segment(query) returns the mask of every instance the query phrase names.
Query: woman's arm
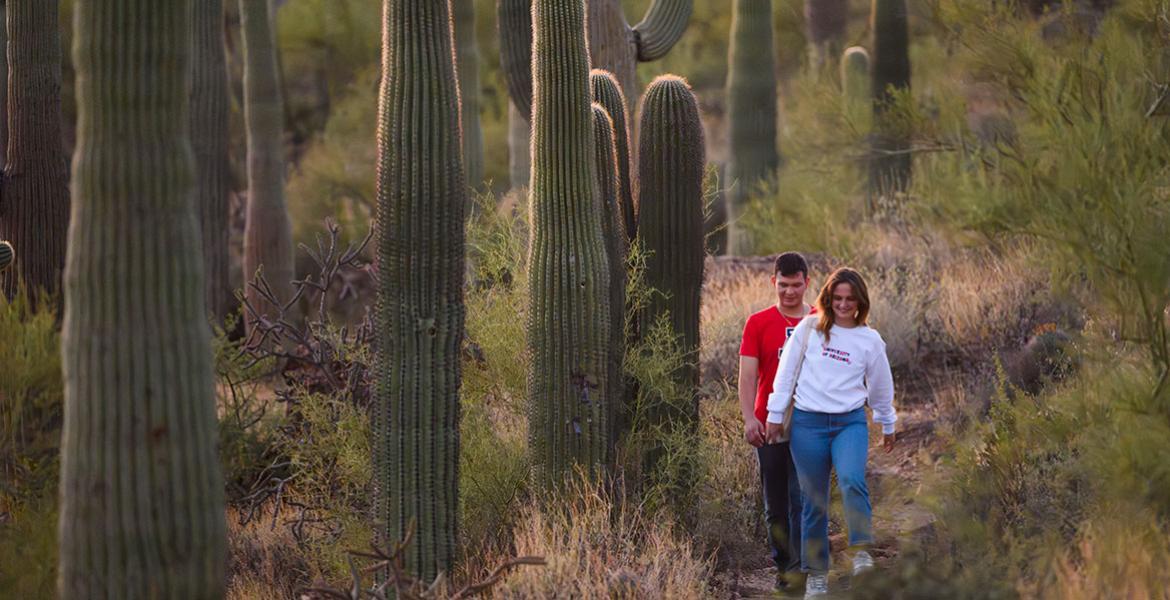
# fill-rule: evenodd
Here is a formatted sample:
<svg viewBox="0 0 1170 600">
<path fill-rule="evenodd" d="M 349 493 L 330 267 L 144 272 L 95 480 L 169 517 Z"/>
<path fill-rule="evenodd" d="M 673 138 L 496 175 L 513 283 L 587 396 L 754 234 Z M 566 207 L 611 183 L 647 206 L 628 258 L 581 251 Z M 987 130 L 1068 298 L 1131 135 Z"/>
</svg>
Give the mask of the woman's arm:
<svg viewBox="0 0 1170 600">
<path fill-rule="evenodd" d="M 875 342 L 873 351 L 867 363 L 866 376 L 866 382 L 868 390 L 868 401 L 873 413 L 873 420 L 882 425 L 882 432 L 886 435 L 894 433 L 897 416 L 893 403 L 894 391 L 891 369 L 889 364 L 884 341 L 878 336 Z"/>
<path fill-rule="evenodd" d="M 806 318 L 795 328 L 792 335 L 783 348 L 773 383 L 773 391 L 769 396 L 767 406 L 768 414 L 767 423 L 782 424 L 784 416 L 796 385 L 797 367 L 800 361 L 799 355 L 804 344 L 805 336 L 810 335 L 811 319 Z"/>
</svg>

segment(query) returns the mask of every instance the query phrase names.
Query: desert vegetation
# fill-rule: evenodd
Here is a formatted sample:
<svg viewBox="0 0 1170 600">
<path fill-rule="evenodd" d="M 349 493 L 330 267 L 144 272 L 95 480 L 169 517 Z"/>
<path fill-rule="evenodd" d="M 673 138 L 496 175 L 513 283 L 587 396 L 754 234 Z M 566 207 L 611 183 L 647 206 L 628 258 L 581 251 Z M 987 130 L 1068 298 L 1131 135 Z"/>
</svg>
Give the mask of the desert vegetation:
<svg viewBox="0 0 1170 600">
<path fill-rule="evenodd" d="M 864 272 L 896 382 L 900 438 L 891 454 L 870 448 L 877 570 L 850 578 L 840 510 L 831 511 L 834 592 L 857 598 L 1170 598 L 1170 107 L 1170 6 L 1162 0 L 983 2 L 972 0 L 458 0 L 12 1 L 2 2 L 6 45 L 0 217 L 0 597 L 457 598 L 745 598 L 772 594 L 756 461 L 744 439 L 735 389 L 740 338 L 746 316 L 775 302 L 770 258 L 789 249 L 807 254 L 814 287 L 842 264 Z"/>
</svg>

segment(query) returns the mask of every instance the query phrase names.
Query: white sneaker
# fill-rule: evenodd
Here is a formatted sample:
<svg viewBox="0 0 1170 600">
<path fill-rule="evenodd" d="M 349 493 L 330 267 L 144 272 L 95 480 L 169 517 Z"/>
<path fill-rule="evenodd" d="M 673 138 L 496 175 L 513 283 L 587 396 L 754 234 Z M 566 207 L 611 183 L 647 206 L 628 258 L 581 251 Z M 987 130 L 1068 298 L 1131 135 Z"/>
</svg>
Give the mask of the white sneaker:
<svg viewBox="0 0 1170 600">
<path fill-rule="evenodd" d="M 805 592 L 804 599 L 820 596 L 828 595 L 828 583 L 827 574 L 809 574 L 806 580 Z"/>
<path fill-rule="evenodd" d="M 853 575 L 858 575 L 866 571 L 873 569 L 874 565 L 874 561 L 871 555 L 866 550 L 860 550 L 853 555 Z"/>
</svg>

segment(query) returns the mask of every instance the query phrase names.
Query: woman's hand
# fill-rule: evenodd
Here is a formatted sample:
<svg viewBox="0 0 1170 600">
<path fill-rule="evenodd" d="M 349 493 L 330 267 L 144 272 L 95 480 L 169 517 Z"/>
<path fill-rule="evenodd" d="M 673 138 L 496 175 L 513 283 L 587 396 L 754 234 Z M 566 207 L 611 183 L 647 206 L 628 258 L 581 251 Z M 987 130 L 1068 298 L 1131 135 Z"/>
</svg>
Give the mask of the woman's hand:
<svg viewBox="0 0 1170 600">
<path fill-rule="evenodd" d="M 883 447 L 885 452 L 888 453 L 892 451 L 894 447 L 896 440 L 896 433 L 892 433 L 883 435 Z"/>
<path fill-rule="evenodd" d="M 768 444 L 772 444 L 779 443 L 783 434 L 783 424 L 773 423 L 767 423 L 766 442 Z"/>
</svg>

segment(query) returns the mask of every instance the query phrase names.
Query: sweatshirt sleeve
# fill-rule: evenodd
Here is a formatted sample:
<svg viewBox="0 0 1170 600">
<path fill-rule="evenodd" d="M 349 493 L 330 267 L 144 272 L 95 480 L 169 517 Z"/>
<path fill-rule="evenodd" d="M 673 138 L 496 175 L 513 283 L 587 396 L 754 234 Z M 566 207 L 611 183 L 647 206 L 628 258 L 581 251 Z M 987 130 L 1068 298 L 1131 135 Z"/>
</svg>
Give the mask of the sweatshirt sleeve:
<svg viewBox="0 0 1170 600">
<path fill-rule="evenodd" d="M 801 351 L 802 338 L 811 334 L 809 330 L 811 319 L 806 318 L 795 328 L 791 337 L 785 345 L 781 354 L 773 384 L 773 392 L 769 395 L 767 405 L 768 414 L 766 422 L 781 424 L 790 402 L 796 385 L 797 367 L 799 360 L 798 356 Z"/>
<path fill-rule="evenodd" d="M 897 415 L 893 405 L 894 391 L 891 369 L 888 360 L 885 343 L 879 336 L 875 336 L 874 347 L 867 364 L 866 377 L 868 392 L 868 401 L 873 413 L 873 420 L 882 425 L 882 432 L 887 435 L 894 432 Z"/>
</svg>

